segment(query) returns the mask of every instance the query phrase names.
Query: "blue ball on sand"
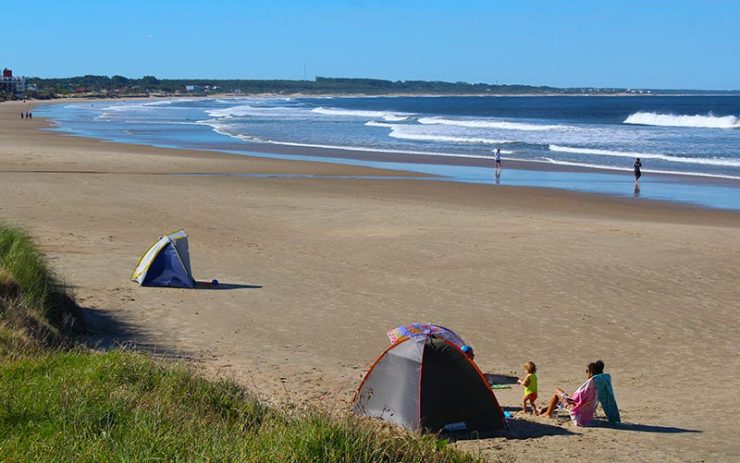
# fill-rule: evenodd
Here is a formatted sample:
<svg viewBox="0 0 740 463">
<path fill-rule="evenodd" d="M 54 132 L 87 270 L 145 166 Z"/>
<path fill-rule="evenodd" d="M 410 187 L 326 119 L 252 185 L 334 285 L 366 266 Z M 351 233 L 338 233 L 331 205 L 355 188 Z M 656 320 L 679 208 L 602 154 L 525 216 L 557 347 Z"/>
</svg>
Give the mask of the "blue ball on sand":
<svg viewBox="0 0 740 463">
<path fill-rule="evenodd" d="M 216 288 L 219 286 L 219 281 L 217 279 L 213 279 L 211 282 L 211 287 Z"/>
</svg>

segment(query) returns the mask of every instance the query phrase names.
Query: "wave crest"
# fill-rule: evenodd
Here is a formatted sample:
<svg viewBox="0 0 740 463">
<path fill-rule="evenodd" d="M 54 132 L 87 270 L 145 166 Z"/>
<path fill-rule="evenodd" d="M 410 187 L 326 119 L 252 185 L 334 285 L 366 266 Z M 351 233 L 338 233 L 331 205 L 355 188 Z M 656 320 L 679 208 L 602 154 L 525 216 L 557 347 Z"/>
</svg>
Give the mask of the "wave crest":
<svg viewBox="0 0 740 463">
<path fill-rule="evenodd" d="M 524 123 L 504 121 L 484 120 L 456 120 L 437 117 L 423 117 L 418 119 L 418 122 L 423 125 L 435 125 L 454 126 L 472 128 L 482 128 L 512 130 L 533 131 L 542 131 L 562 129 L 566 126 L 558 125 L 552 125 Z"/>
<path fill-rule="evenodd" d="M 720 128 L 727 129 L 740 128 L 740 121 L 736 116 L 730 115 L 726 116 L 702 115 L 684 115 L 664 114 L 649 112 L 637 112 L 627 117 L 622 123 L 629 124 L 654 126 L 677 127 L 706 128 Z"/>
<path fill-rule="evenodd" d="M 421 133 L 412 133 L 401 130 L 399 126 L 395 126 L 389 134 L 390 137 L 398 139 L 417 141 L 443 142 L 457 144 L 476 144 L 497 145 L 511 143 L 510 141 L 504 140 L 499 140 L 480 137 L 464 137 L 456 136 Z"/>
<path fill-rule="evenodd" d="M 392 121 L 394 122 L 407 120 L 406 119 L 413 114 L 405 113 L 397 113 L 385 111 L 359 110 L 352 110 L 336 108 L 319 107 L 312 109 L 312 112 L 323 115 L 344 116 L 353 117 L 376 118 L 381 118 L 387 121 Z"/>
</svg>

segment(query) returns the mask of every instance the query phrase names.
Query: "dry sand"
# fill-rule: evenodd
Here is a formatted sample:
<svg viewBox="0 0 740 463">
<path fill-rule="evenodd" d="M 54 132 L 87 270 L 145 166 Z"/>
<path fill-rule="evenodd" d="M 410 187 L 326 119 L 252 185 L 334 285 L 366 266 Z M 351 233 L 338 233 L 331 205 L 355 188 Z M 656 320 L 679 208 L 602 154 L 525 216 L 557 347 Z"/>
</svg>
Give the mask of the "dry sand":
<svg viewBox="0 0 740 463">
<path fill-rule="evenodd" d="M 399 173 L 328 164 L 291 162 L 100 142 L 38 130 L 46 122 L 20 120 L 23 103 L 0 104 L 0 219 L 24 225 L 37 239 L 104 339 L 130 340 L 158 352 L 180 354 L 208 373 L 235 377 L 273 403 L 346 409 L 363 372 L 387 346 L 386 329 L 411 321 L 436 322 L 452 327 L 475 347 L 480 369 L 499 374 L 521 374 L 521 363 L 530 359 L 538 364 L 541 404 L 556 385 L 571 391 L 582 382 L 586 363 L 601 358 L 611 374 L 625 425 L 621 429 L 581 428 L 545 419 L 513 420 L 511 436 L 455 444 L 490 457 L 526 461 L 722 461 L 740 459 L 740 415 L 735 384 L 740 375 L 738 347 L 740 296 L 740 213 L 547 190 L 408 180 L 356 180 L 321 178 L 258 178 L 170 175 L 176 173 L 286 173 L 324 175 L 395 175 Z M 217 278 L 228 287 L 219 291 L 142 288 L 128 280 L 139 255 L 164 232 L 183 227 L 191 236 L 191 258 L 196 279 Z M 518 406 L 522 390 L 515 388 L 495 393 L 505 408 Z"/>
</svg>

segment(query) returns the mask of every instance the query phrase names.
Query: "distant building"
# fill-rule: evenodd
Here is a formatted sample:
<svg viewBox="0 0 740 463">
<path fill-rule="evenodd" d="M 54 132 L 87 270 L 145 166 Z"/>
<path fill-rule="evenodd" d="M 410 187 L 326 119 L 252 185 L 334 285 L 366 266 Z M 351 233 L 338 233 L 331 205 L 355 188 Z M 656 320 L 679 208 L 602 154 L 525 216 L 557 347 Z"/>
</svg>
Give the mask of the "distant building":
<svg viewBox="0 0 740 463">
<path fill-rule="evenodd" d="M 186 92 L 201 92 L 203 89 L 203 87 L 199 85 L 186 85 L 185 88 Z"/>
<path fill-rule="evenodd" d="M 14 77 L 11 69 L 5 68 L 3 70 L 2 77 L 0 77 L 0 93 L 6 93 L 16 95 L 22 95 L 26 90 L 26 83 L 24 77 Z"/>
</svg>

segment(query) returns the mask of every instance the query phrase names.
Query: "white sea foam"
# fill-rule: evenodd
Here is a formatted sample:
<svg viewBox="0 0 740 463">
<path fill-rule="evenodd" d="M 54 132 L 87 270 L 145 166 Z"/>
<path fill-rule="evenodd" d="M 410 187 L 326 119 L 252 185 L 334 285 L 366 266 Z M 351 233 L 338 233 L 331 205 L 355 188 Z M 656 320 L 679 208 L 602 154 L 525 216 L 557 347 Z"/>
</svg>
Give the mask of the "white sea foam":
<svg viewBox="0 0 740 463">
<path fill-rule="evenodd" d="M 425 141 L 449 143 L 460 144 L 475 144 L 498 145 L 512 142 L 507 140 L 503 140 L 472 136 L 458 136 L 429 133 L 416 132 L 408 130 L 416 126 L 398 125 L 392 125 L 392 130 L 388 135 L 392 138 L 415 141 Z"/>
<path fill-rule="evenodd" d="M 567 128 L 568 126 L 558 125 L 535 124 L 505 121 L 485 120 L 456 120 L 437 117 L 423 117 L 418 119 L 419 123 L 425 125 L 436 125 L 455 126 L 472 128 L 496 129 L 530 131 L 540 131 L 555 130 Z"/>
<path fill-rule="evenodd" d="M 196 124 L 210 126 L 215 133 L 242 140 L 252 142 L 266 142 L 268 141 L 257 136 L 253 136 L 241 133 L 234 133 L 234 126 L 230 124 L 222 122 L 223 119 L 218 119 L 214 119 L 197 121 Z"/>
<path fill-rule="evenodd" d="M 582 167 L 592 169 L 616 171 L 626 171 L 631 172 L 633 168 L 631 168 L 585 163 L 557 160 L 547 157 L 542 158 L 547 162 L 553 164 L 565 166 Z M 721 174 L 714 174 L 699 172 L 673 171 L 668 170 L 646 169 L 642 169 L 642 172 L 651 173 L 675 175 L 692 176 L 740 180 L 740 176 L 736 176 Z"/>
<path fill-rule="evenodd" d="M 372 121 L 369 121 L 364 124 L 365 126 L 376 127 L 391 128 L 391 129 L 395 127 L 395 124 L 388 123 L 371 120 Z"/>
<path fill-rule="evenodd" d="M 398 122 L 408 120 L 409 116 L 391 115 L 386 115 L 382 117 L 385 121 L 394 122 Z"/>
<path fill-rule="evenodd" d="M 166 100 L 159 100 L 143 102 L 115 104 L 113 105 L 100 108 L 95 107 L 91 108 L 95 110 L 120 112 L 131 111 L 138 111 L 152 109 L 162 109 L 161 106 L 169 106 L 176 102 L 194 101 L 194 99 L 182 99 L 172 100 L 168 99 Z"/>
<path fill-rule="evenodd" d="M 554 145 L 549 145 L 549 150 L 555 152 L 563 152 L 577 154 L 631 158 L 654 159 L 678 163 L 695 164 L 730 167 L 740 167 L 740 160 L 721 158 L 707 158 L 681 157 L 672 155 L 656 153 L 629 152 L 589 148 L 583 148 Z"/>
<path fill-rule="evenodd" d="M 476 136 L 462 136 L 458 134 L 442 134 L 435 132 L 430 132 L 428 127 L 409 124 L 395 124 L 377 121 L 369 121 L 364 124 L 365 126 L 385 128 L 391 129 L 388 136 L 392 138 L 415 141 L 423 141 L 438 142 L 458 144 L 475 144 L 496 145 L 512 143 L 509 141 Z"/>
<path fill-rule="evenodd" d="M 226 108 L 218 109 L 207 110 L 206 112 L 209 116 L 218 118 L 221 117 L 236 117 L 249 115 L 254 113 L 254 107 L 250 105 L 239 105 Z"/>
<path fill-rule="evenodd" d="M 637 112 L 627 117 L 623 123 L 628 124 L 673 127 L 710 128 L 716 128 L 729 129 L 740 128 L 740 121 L 736 116 L 730 115 L 726 116 L 702 115 L 683 115 L 663 114 L 648 112 Z"/>
<path fill-rule="evenodd" d="M 233 133 L 235 126 L 231 124 L 223 122 L 224 119 L 217 118 L 213 119 L 197 121 L 196 124 L 210 126 L 216 133 L 249 142 L 258 142 L 288 146 L 329 149 L 365 152 L 378 152 L 396 154 L 410 154 L 432 156 L 483 159 L 492 159 L 494 155 L 483 155 L 437 152 L 410 150 L 387 149 L 372 147 L 362 147 L 342 145 L 319 144 L 295 142 L 272 140 L 258 137 L 241 133 Z M 503 154 L 511 155 L 516 152 L 509 150 L 502 150 Z M 383 126 L 393 127 L 393 124 L 384 124 L 376 121 L 375 124 L 383 124 Z M 370 125 L 370 121 L 364 125 Z"/>
<path fill-rule="evenodd" d="M 352 117 L 373 118 L 381 118 L 387 121 L 403 121 L 414 114 L 407 113 L 383 111 L 359 110 L 352 110 L 336 108 L 318 107 L 311 110 L 312 112 L 323 115 L 342 116 Z"/>
<path fill-rule="evenodd" d="M 310 114 L 306 110 L 292 107 L 274 106 L 257 106 L 248 104 L 219 109 L 206 110 L 206 112 L 209 116 L 218 118 L 231 117 L 259 116 L 276 117 L 285 117 L 294 118 L 298 120 L 302 119 L 302 115 Z"/>
</svg>

